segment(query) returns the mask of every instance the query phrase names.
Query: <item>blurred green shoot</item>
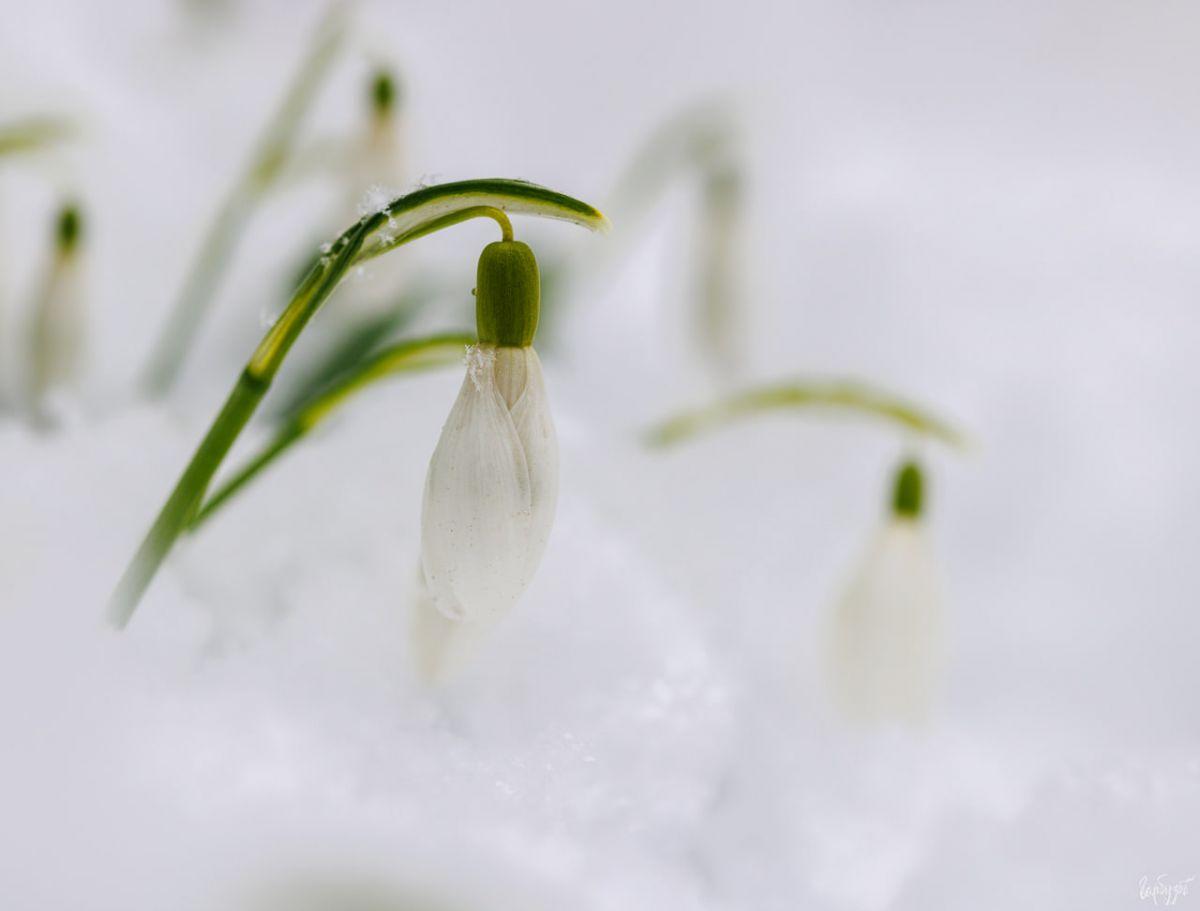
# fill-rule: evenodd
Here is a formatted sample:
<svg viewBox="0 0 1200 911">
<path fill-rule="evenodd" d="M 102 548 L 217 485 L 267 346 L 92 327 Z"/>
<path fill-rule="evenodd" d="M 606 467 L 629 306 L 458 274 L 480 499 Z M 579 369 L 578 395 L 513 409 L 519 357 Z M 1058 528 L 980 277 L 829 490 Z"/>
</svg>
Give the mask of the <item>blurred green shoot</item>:
<svg viewBox="0 0 1200 911">
<path fill-rule="evenodd" d="M 308 396 L 326 384 L 330 378 L 380 346 L 406 326 L 430 297 L 428 289 L 423 287 L 404 291 L 378 300 L 360 301 L 357 293 L 338 311 L 337 318 L 323 321 L 318 334 L 330 338 L 321 343 L 314 363 L 284 391 L 285 404 L 273 408 L 276 414 L 289 414 Z M 346 209 L 349 214 L 360 210 L 364 189 L 401 185 L 396 164 L 400 156 L 393 114 L 399 106 L 397 80 L 388 69 L 377 68 L 370 74 L 365 95 L 370 123 L 365 136 L 357 136 L 317 150 L 325 159 L 322 168 L 335 166 L 346 178 L 355 201 Z M 306 275 L 320 254 L 307 244 L 289 291 Z"/>
<path fill-rule="evenodd" d="M 733 422 L 768 411 L 816 408 L 862 414 L 892 422 L 911 432 L 932 438 L 958 449 L 970 448 L 967 438 L 951 425 L 920 408 L 884 391 L 850 381 L 794 381 L 751 389 L 717 401 L 709 405 L 675 415 L 650 429 L 646 436 L 647 445 L 659 447 L 677 444 L 704 433 L 722 428 Z"/>
<path fill-rule="evenodd" d="M 70 123 L 61 119 L 50 117 L 33 117 L 23 120 L 0 125 L 0 157 L 37 150 L 51 144 L 70 138 L 74 131 Z"/>
<path fill-rule="evenodd" d="M 110 601 L 110 617 L 118 628 L 127 624 L 166 556 L 200 511 L 210 483 L 235 441 L 256 411 L 289 352 L 311 319 L 353 266 L 437 230 L 476 217 L 489 217 L 498 222 L 506 239 L 513 235 L 508 213 L 523 214 L 566 221 L 605 233 L 609 225 L 604 215 L 586 203 L 537 185 L 515 180 L 487 179 L 430 186 L 396 199 L 352 225 L 328 249 L 301 284 L 285 311 L 264 336 L 124 573 Z"/>
<path fill-rule="evenodd" d="M 682 184 L 697 189 L 699 206 L 689 259 L 693 273 L 688 293 L 696 299 L 690 313 L 691 330 L 701 355 L 717 374 L 728 375 L 740 366 L 739 305 L 742 301 L 738 253 L 744 195 L 739 132 L 731 109 L 717 102 L 693 106 L 664 122 L 636 151 L 608 197 L 606 208 L 622 225 L 622 243 L 608 246 L 607 260 L 589 256 L 586 266 L 599 269 L 626 256 L 639 238 L 638 229 L 661 204 L 672 188 Z M 561 311 L 561 290 L 584 262 L 569 256 L 544 261 L 542 272 L 543 306 L 540 334 L 545 349 L 553 348 Z"/>
<path fill-rule="evenodd" d="M 330 68 L 346 28 L 347 8 L 346 3 L 335 3 L 323 19 L 307 54 L 244 172 L 229 192 L 204 238 L 174 307 L 168 318 L 146 368 L 143 381 L 146 392 L 156 398 L 166 395 L 176 382 L 194 337 L 247 224 L 262 198 L 277 182 L 292 152 L 300 126 Z"/>
<path fill-rule="evenodd" d="M 461 362 L 465 347 L 476 342 L 475 334 L 457 333 L 403 341 L 390 346 L 370 357 L 361 359 L 324 390 L 313 396 L 280 426 L 268 443 L 209 498 L 189 524 L 188 531 L 193 532 L 239 491 L 292 446 L 301 440 L 355 394 L 381 379 Z"/>
<path fill-rule="evenodd" d="M 623 222 L 642 219 L 661 199 L 674 180 L 689 172 L 707 173 L 715 167 L 722 167 L 730 160 L 737 133 L 731 112 L 721 104 L 709 103 L 693 107 L 668 120 L 648 138 L 635 154 L 610 195 L 610 211 L 623 214 Z"/>
<path fill-rule="evenodd" d="M 703 176 L 702 212 L 697 222 L 695 265 L 696 273 L 691 293 L 696 297 L 694 328 L 700 353 L 715 372 L 723 376 L 735 375 L 743 365 L 743 303 L 742 277 L 739 273 L 741 228 L 743 205 L 743 177 L 733 159 L 711 165 Z"/>
</svg>

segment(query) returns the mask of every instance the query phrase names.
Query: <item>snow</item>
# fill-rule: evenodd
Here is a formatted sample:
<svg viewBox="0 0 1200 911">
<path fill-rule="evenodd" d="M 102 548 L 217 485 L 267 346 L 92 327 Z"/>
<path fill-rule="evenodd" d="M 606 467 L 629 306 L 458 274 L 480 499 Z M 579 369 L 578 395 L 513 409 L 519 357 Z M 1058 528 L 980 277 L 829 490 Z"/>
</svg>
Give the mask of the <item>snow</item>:
<svg viewBox="0 0 1200 911">
<path fill-rule="evenodd" d="M 357 210 L 360 217 L 384 212 L 392 201 L 399 196 L 399 192 L 379 184 L 372 184 L 367 189 L 358 203 Z"/>
<path fill-rule="evenodd" d="M 569 281 L 539 342 L 562 453 L 559 511 L 542 567 L 517 607 L 444 683 L 428 684 L 414 655 L 421 482 L 464 368 L 399 379 L 368 390 L 176 549 L 124 634 L 103 623 L 106 597 L 292 280 L 296 260 L 330 234 L 347 189 L 332 179 L 284 187 L 255 214 L 174 401 L 150 406 L 130 388 L 212 211 L 247 156 L 321 9 L 305 3 L 283 20 L 274 5 L 130 3 L 119 11 L 61 0 L 5 10 L 0 49 L 0 120 L 40 109 L 73 113 L 86 125 L 81 140 L 40 157 L 0 163 L 0 344 L 10 365 L 60 195 L 78 194 L 91 227 L 82 254 L 94 366 L 82 400 L 52 399 L 53 434 L 0 415 L 0 899 L 27 909 L 595 909 L 1122 909 L 1155 906 L 1153 888 L 1200 876 L 1196 541 L 1200 539 L 1196 453 L 1196 125 L 1181 86 L 1194 74 L 1191 5 L 1060 4 L 1020 10 L 1004 4 L 661 6 L 632 30 L 619 8 L 466 3 L 454 13 L 364 4 L 352 44 L 310 119 L 314 134 L 355 134 L 363 78 L 381 57 L 402 66 L 412 173 L 526 177 L 599 204 L 641 135 L 700 96 L 732 95 L 745 119 L 749 235 L 741 259 L 752 380 L 801 375 L 860 376 L 937 407 L 980 442 L 964 459 L 856 418 L 768 416 L 661 453 L 641 447 L 639 432 L 672 409 L 705 402 L 719 388 L 687 345 L 685 277 L 694 200 L 676 187 L 633 237 L 592 237 L 562 224 L 515 224 L 542 260 L 600 264 Z M 927 531 L 944 595 L 948 670 L 937 707 L 925 726 L 847 724 L 833 709 L 821 668 L 829 616 L 883 521 L 890 471 L 911 450 L 928 468 Z M 427 307 L 411 332 L 469 326 L 475 259 L 495 226 L 466 224 L 397 253 L 458 290 Z M 249 456 L 266 431 L 252 426 L 229 462 Z M 537 39 L 537 54 L 505 53 L 500 79 L 496 49 Z"/>
</svg>

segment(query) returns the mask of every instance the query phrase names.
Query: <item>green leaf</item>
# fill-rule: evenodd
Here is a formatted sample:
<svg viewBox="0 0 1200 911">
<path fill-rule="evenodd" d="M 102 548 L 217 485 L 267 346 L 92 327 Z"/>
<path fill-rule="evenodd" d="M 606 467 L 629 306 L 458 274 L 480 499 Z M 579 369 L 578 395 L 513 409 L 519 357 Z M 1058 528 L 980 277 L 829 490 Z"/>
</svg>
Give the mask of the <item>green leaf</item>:
<svg viewBox="0 0 1200 911">
<path fill-rule="evenodd" d="M 703 433 L 721 428 L 735 421 L 767 411 L 818 408 L 848 411 L 884 419 L 920 434 L 926 435 L 958 448 L 966 448 L 967 440 L 958 430 L 930 413 L 887 392 L 851 381 L 794 381 L 748 390 L 703 407 L 677 414 L 652 428 L 647 435 L 647 442 L 654 446 L 673 445 Z"/>
<path fill-rule="evenodd" d="M 0 125 L 0 157 L 35 150 L 46 145 L 69 138 L 73 132 L 72 126 L 65 120 L 48 117 L 38 117 Z"/>
<path fill-rule="evenodd" d="M 192 342 L 237 246 L 260 200 L 278 179 L 293 150 L 300 126 L 330 68 L 346 28 L 347 4 L 334 2 L 318 27 L 315 37 L 280 106 L 266 129 L 245 170 L 224 199 L 205 235 L 145 368 L 142 384 L 152 397 L 161 397 L 168 393 L 177 380 Z"/>
<path fill-rule="evenodd" d="M 397 198 L 374 214 L 371 231 L 378 234 L 373 244 L 365 244 L 357 261 L 370 259 L 391 249 L 432 232 L 475 217 L 491 217 L 500 222 L 508 240 L 507 214 L 520 214 L 565 221 L 602 233 L 608 233 L 611 227 L 606 215 L 588 204 L 561 193 L 524 181 L 498 178 L 461 181 L 426 187 Z"/>
</svg>

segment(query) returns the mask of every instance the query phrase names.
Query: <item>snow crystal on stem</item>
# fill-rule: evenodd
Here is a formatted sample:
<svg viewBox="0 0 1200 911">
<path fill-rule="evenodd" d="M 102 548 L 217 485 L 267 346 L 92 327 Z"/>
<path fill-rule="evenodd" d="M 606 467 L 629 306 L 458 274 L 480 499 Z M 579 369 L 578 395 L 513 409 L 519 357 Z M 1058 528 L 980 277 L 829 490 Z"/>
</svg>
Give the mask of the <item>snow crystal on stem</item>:
<svg viewBox="0 0 1200 911">
<path fill-rule="evenodd" d="M 380 184 L 372 184 L 365 192 L 357 207 L 360 217 L 365 217 L 377 213 L 383 213 L 399 194 L 392 189 Z"/>
</svg>

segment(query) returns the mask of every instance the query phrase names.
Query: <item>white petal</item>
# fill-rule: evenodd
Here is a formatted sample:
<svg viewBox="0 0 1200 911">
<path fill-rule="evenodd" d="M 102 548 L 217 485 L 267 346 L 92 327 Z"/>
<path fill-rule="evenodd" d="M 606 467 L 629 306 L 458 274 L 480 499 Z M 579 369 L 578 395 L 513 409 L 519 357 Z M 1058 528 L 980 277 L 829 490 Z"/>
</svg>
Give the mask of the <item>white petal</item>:
<svg viewBox="0 0 1200 911">
<path fill-rule="evenodd" d="M 434 452 L 427 475 L 422 520 L 422 561 L 427 583 L 438 608 L 449 617 L 468 620 L 490 620 L 510 606 L 529 583 L 525 568 L 532 514 L 531 483 L 523 447 L 506 404 L 496 388 L 491 350 L 476 351 L 469 357 L 469 371 Z"/>
<path fill-rule="evenodd" d="M 943 621 L 934 562 L 920 523 L 895 519 L 886 526 L 873 545 L 835 614 L 832 636 L 831 679 L 840 706 L 851 716 L 875 720 L 890 719 L 920 720 L 927 716 L 935 695 L 942 667 Z"/>
<path fill-rule="evenodd" d="M 80 371 L 85 333 L 81 276 L 76 254 L 55 265 L 49 276 L 33 319 L 30 347 L 30 400 L 36 404 L 51 388 L 76 386 Z"/>
<path fill-rule="evenodd" d="M 551 533 L 557 502 L 559 475 L 559 460 L 556 434 L 546 396 L 540 360 L 532 347 L 520 349 L 497 349 L 497 382 L 502 384 L 506 369 L 523 377 L 521 394 L 512 401 L 511 414 L 529 467 L 531 486 L 531 519 L 525 564 L 526 580 L 531 580 L 539 565 Z"/>
<path fill-rule="evenodd" d="M 417 595 L 414 599 L 412 625 L 412 646 L 415 663 L 421 678 L 427 684 L 436 684 L 452 678 L 468 661 L 482 634 L 487 628 L 485 624 L 469 623 L 451 619 L 436 608 L 433 598 L 424 582 L 422 571 Z"/>
</svg>

